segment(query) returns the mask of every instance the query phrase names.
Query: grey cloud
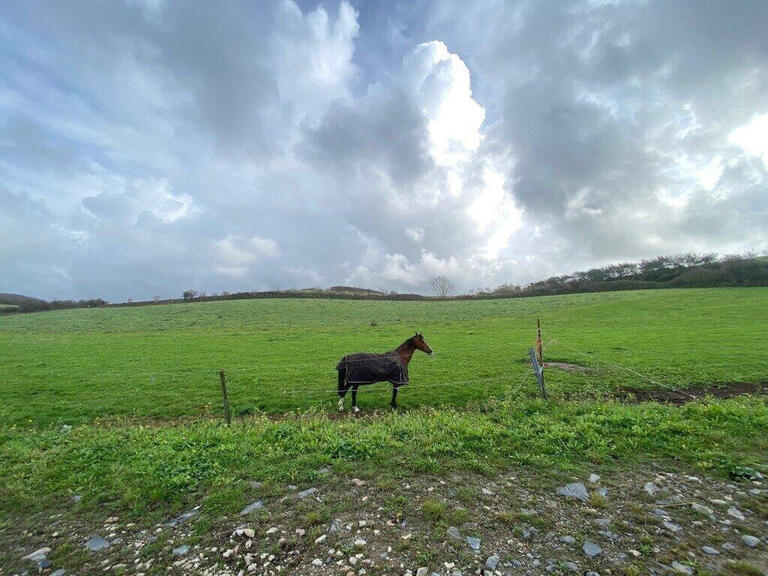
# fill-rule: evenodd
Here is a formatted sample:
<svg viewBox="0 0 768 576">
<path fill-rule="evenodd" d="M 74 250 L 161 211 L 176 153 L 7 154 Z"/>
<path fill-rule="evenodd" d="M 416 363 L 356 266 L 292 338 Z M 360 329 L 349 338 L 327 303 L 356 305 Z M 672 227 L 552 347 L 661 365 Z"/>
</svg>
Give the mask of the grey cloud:
<svg viewBox="0 0 768 576">
<path fill-rule="evenodd" d="M 347 3 L 235 2 L 164 2 L 154 11 L 139 3 L 7 3 L 0 20 L 6 38 L 0 41 L 0 176 L 0 258 L 4 271 L 1 288 L 48 297 L 152 298 L 177 295 L 185 288 L 220 291 L 360 282 L 375 288 L 418 289 L 424 275 L 446 270 L 462 289 L 529 280 L 605 262 L 687 250 L 768 250 L 768 175 L 764 163 L 727 139 L 732 131 L 768 110 L 768 6 L 755 2 L 516 2 L 482 0 L 466 2 Z M 417 44 L 438 39 L 469 68 L 472 97 L 486 111 L 477 148 L 450 150 L 463 159 L 441 164 L 432 148 L 430 117 L 461 72 L 454 61 L 418 62 L 432 68 L 430 78 L 414 88 L 410 65 Z M 497 233 L 503 240 L 491 259 L 483 255 Z M 505 217 L 523 222 L 504 230 Z M 474 202 L 488 204 L 472 216 Z M 468 99 L 459 89 L 450 96 Z"/>
</svg>

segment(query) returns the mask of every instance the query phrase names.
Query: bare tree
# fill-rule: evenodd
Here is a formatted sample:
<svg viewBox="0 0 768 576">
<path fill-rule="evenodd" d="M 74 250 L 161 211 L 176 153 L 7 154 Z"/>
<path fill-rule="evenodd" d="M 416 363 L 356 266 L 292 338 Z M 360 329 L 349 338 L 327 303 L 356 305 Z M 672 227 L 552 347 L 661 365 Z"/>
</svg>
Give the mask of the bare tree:
<svg viewBox="0 0 768 576">
<path fill-rule="evenodd" d="M 430 288 L 439 298 L 444 299 L 452 295 L 455 288 L 453 282 L 445 276 L 436 276 L 429 279 L 428 283 Z"/>
</svg>

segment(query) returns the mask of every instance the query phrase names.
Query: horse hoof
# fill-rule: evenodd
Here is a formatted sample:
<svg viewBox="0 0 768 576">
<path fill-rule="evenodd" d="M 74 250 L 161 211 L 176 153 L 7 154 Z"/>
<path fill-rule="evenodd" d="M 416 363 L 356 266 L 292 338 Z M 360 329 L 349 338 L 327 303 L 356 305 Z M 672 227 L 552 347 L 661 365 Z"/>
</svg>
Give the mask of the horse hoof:
<svg viewBox="0 0 768 576">
<path fill-rule="evenodd" d="M 356 406 L 355 405 L 352 409 L 353 412 L 355 413 L 359 413 L 360 411 L 360 409 Z"/>
</svg>

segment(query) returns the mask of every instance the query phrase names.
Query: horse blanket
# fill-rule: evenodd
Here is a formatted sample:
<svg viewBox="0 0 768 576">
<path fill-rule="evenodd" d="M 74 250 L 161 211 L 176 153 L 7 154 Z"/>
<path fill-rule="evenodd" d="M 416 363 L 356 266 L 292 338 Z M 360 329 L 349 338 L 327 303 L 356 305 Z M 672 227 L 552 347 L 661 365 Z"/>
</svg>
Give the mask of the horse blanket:
<svg viewBox="0 0 768 576">
<path fill-rule="evenodd" d="M 357 353 L 344 356 L 335 368 L 340 371 L 346 369 L 346 380 L 348 384 L 370 384 L 376 382 L 387 381 L 396 386 L 408 385 L 408 368 L 396 351 L 392 351 L 384 354 L 364 353 Z"/>
</svg>

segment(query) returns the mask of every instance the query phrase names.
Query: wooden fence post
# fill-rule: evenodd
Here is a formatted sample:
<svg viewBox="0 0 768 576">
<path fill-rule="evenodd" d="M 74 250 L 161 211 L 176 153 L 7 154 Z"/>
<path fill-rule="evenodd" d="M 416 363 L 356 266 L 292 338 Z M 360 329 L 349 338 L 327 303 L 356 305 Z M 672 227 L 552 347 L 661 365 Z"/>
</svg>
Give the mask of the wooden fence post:
<svg viewBox="0 0 768 576">
<path fill-rule="evenodd" d="M 231 417 L 228 396 L 227 388 L 226 383 L 225 374 L 222 369 L 219 373 L 222 391 L 224 412 L 227 425 L 229 426 L 231 423 Z"/>
<path fill-rule="evenodd" d="M 543 369 L 544 362 L 543 364 L 543 351 L 541 334 L 540 321 L 541 320 L 537 319 L 537 334 L 536 347 L 538 358 L 539 363 Z"/>
</svg>

